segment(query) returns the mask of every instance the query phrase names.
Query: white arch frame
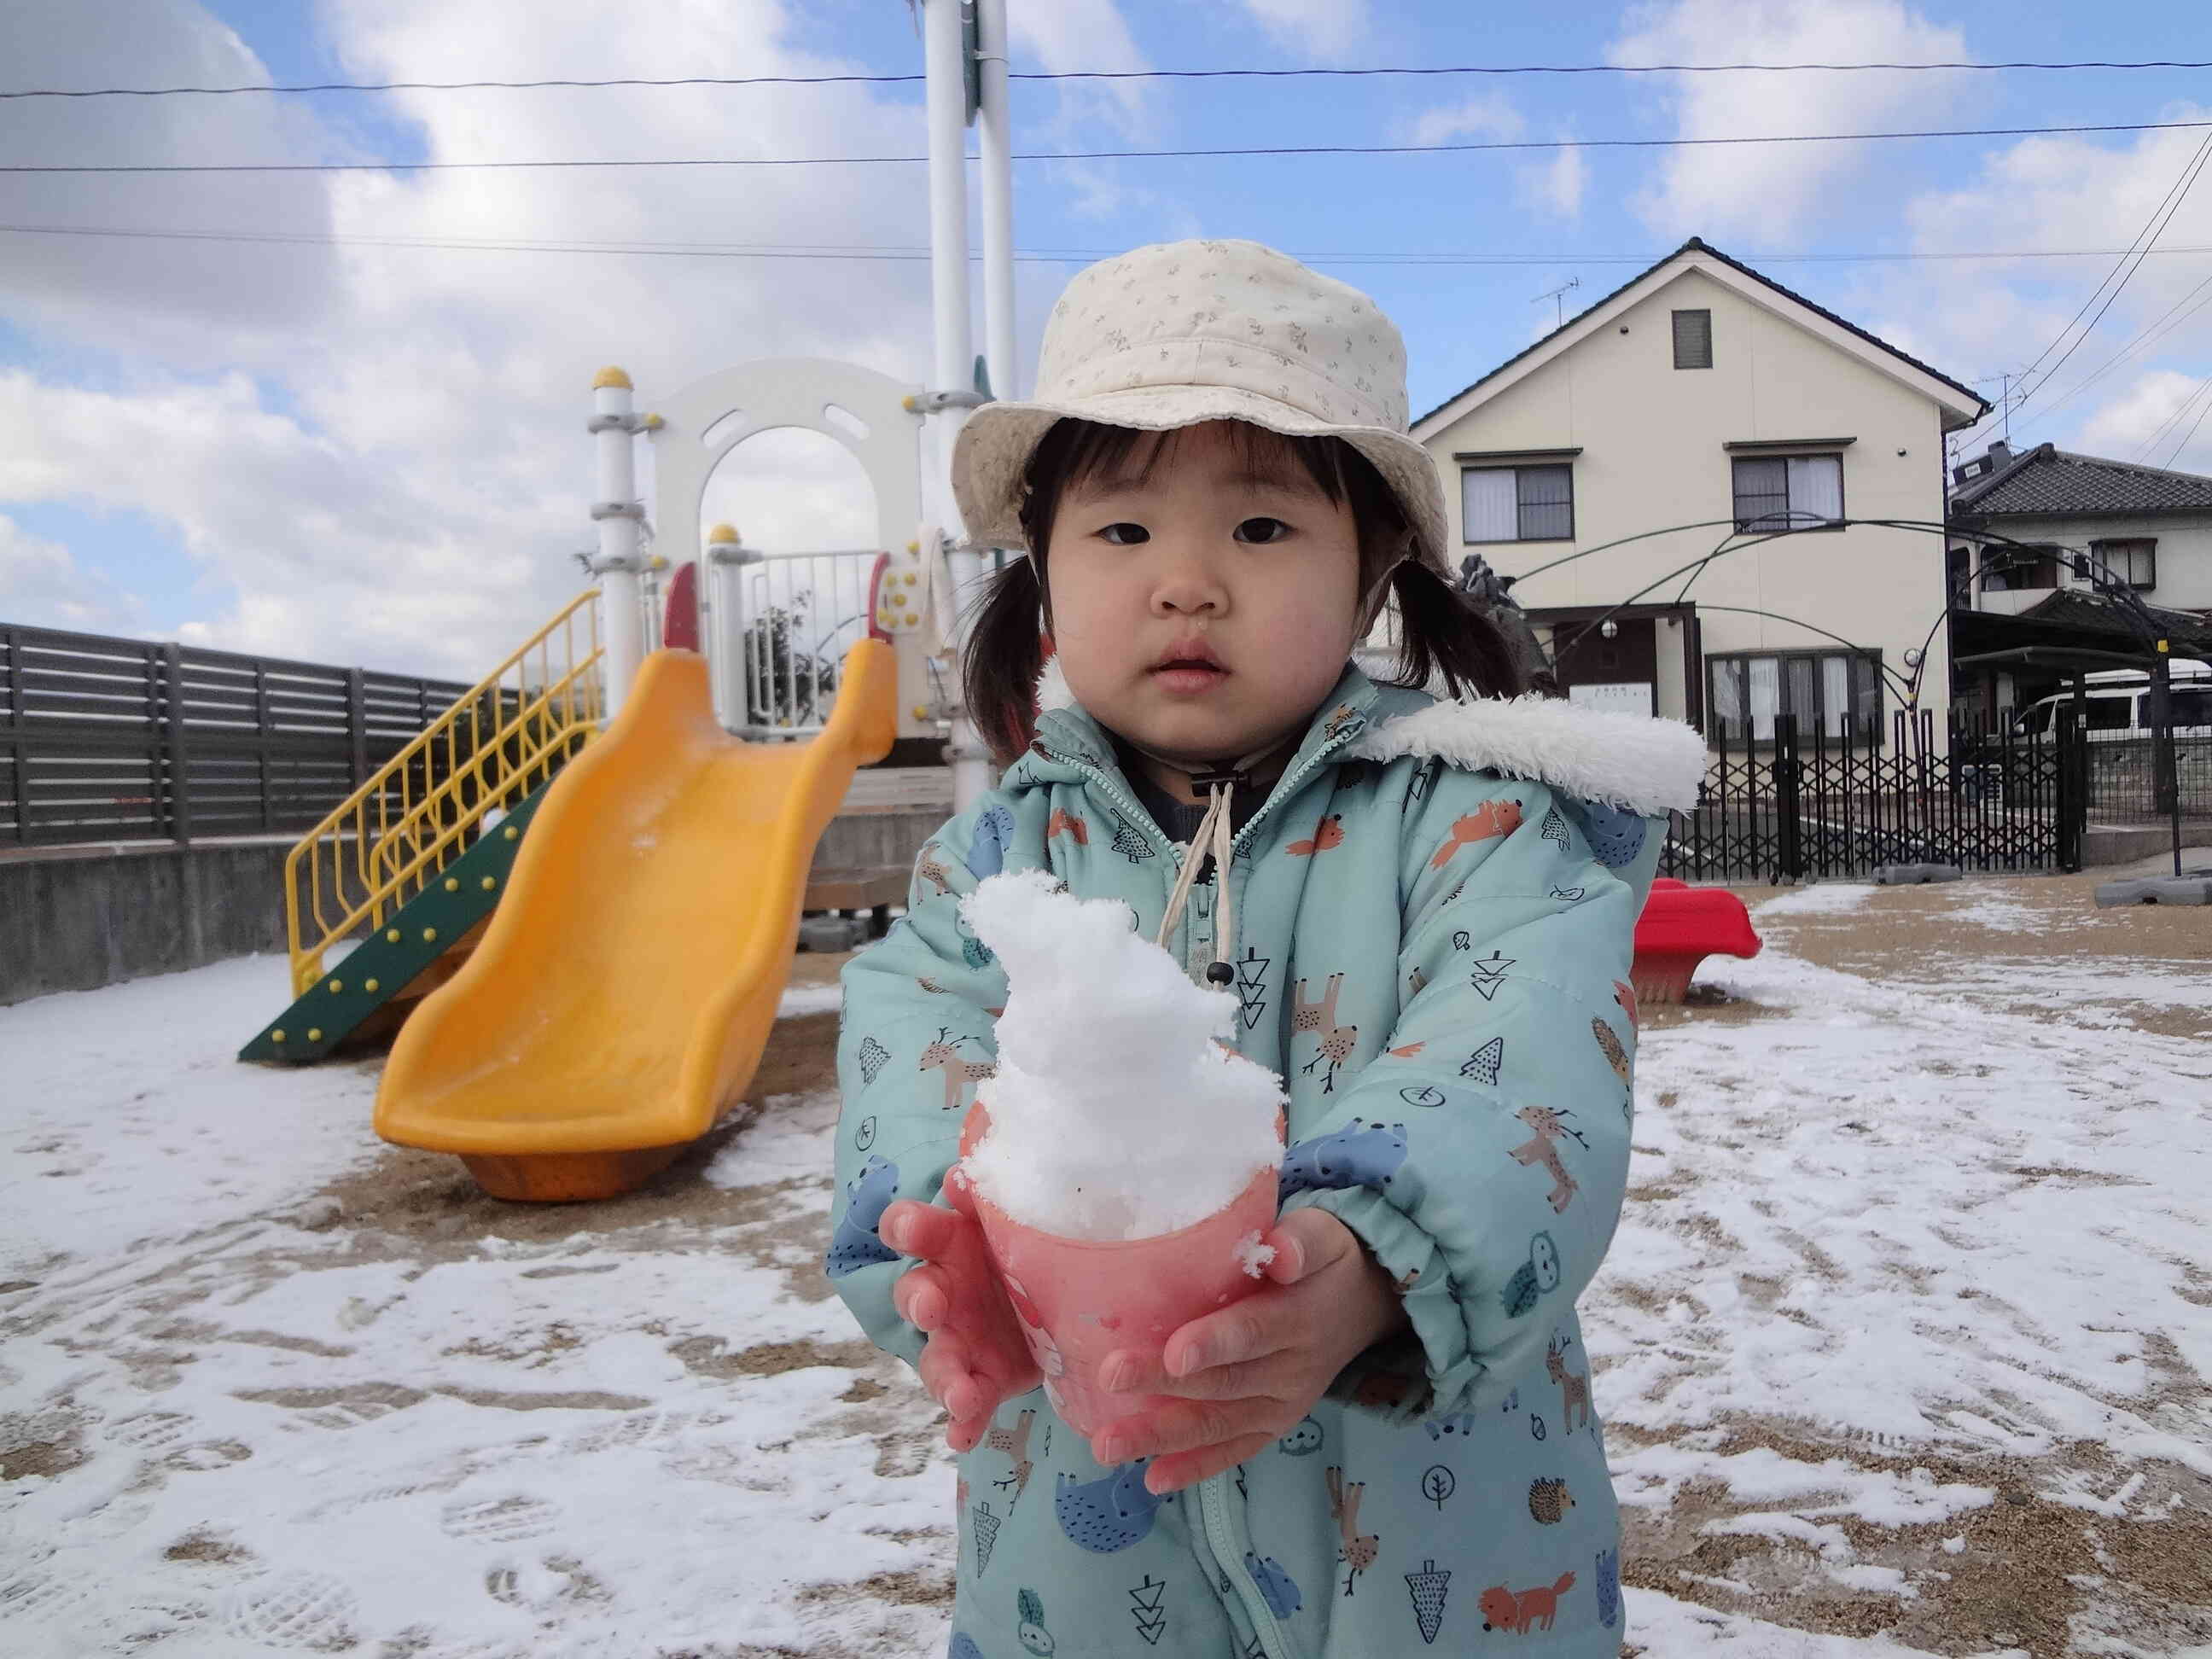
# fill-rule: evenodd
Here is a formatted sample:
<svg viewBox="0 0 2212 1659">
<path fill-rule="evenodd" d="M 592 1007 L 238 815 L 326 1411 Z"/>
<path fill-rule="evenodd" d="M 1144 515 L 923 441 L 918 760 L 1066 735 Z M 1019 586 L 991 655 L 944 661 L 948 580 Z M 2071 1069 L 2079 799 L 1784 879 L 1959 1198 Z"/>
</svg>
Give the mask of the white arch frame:
<svg viewBox="0 0 2212 1659">
<path fill-rule="evenodd" d="M 743 607 L 724 599 L 736 589 L 708 556 L 700 523 L 704 491 L 714 469 L 737 446 L 765 431 L 790 428 L 817 433 L 836 443 L 860 463 L 875 495 L 878 547 L 892 556 L 891 580 L 915 592 L 921 586 L 915 550 L 924 514 L 921 439 L 924 416 L 910 405 L 921 388 L 859 365 L 818 358 L 760 359 L 717 371 L 689 384 L 657 408 L 659 423 L 648 428 L 653 447 L 656 549 L 674 562 L 699 560 L 699 589 L 704 606 L 702 641 L 712 664 L 716 710 L 725 726 L 734 730 L 744 704 L 734 686 L 742 654 Z M 901 735 L 920 735 L 929 731 L 910 712 L 932 701 L 923 656 L 937 643 L 932 638 L 921 651 L 899 650 Z M 866 429 L 860 434 L 828 417 L 831 408 L 842 410 Z"/>
</svg>

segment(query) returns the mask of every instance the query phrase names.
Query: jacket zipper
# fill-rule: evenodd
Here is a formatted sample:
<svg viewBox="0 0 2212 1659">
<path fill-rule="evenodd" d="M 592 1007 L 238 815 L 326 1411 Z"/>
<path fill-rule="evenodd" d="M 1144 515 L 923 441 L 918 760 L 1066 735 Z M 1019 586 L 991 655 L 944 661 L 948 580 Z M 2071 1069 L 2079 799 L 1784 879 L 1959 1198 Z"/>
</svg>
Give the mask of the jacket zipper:
<svg viewBox="0 0 2212 1659">
<path fill-rule="evenodd" d="M 1257 1591 L 1236 1551 L 1226 1508 L 1225 1493 L 1234 1472 L 1224 1472 L 1197 1483 L 1200 1516 L 1211 1549 L 1224 1574 L 1235 1587 L 1268 1659 L 1296 1659 L 1272 1610 Z M 1231 843 L 1231 860 L 1248 853 L 1253 834 L 1268 817 L 1276 803 L 1291 799 L 1307 780 L 1366 727 L 1364 716 L 1353 720 L 1271 791 L 1268 798 Z M 1151 844 L 1170 859 L 1179 873 L 1185 850 L 1182 843 L 1167 842 L 1148 813 L 1131 802 L 1099 768 L 1046 748 L 1045 753 L 1055 763 L 1073 767 L 1099 789 L 1132 825 L 1152 827 Z M 1231 875 L 1225 871 L 1215 872 L 1217 884 L 1226 884 Z M 1182 924 L 1188 935 L 1191 924 L 1187 913 Z"/>
<path fill-rule="evenodd" d="M 1199 1482 L 1201 1516 L 1212 1550 L 1224 1573 L 1235 1586 L 1257 1633 L 1262 1651 L 1270 1659 L 1295 1659 L 1295 1655 L 1269 1607 L 1257 1591 L 1240 1559 L 1229 1553 L 1232 1547 L 1224 1495 L 1233 1474 L 1226 1472 Z"/>
</svg>

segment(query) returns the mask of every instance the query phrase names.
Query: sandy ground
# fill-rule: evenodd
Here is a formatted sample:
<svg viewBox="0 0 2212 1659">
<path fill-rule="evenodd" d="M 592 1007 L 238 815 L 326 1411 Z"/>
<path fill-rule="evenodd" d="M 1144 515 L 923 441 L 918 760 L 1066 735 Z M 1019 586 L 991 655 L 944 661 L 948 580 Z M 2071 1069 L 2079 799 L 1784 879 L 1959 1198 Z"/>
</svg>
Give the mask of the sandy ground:
<svg viewBox="0 0 2212 1659">
<path fill-rule="evenodd" d="M 1623 1556 L 1625 1581 L 1805 1630 L 1883 1636 L 1912 1649 L 1945 1654 L 2197 1653 L 2212 1639 L 2212 1478 L 2177 1463 L 2121 1464 L 2102 1443 L 2078 1439 L 2028 1458 L 1846 1433 L 1785 1418 L 1726 1419 L 1696 1443 L 1724 1455 L 1763 1449 L 1808 1470 L 1824 1467 L 1993 1490 L 1996 1501 L 1923 1525 L 1877 1526 L 1849 1516 L 1837 1517 L 1854 1566 L 1897 1572 L 1913 1586 L 1904 1600 L 1877 1586 L 1855 1595 L 1820 1571 L 1817 1542 L 1732 1532 L 1734 1520 L 1774 1506 L 1739 1501 L 1709 1482 L 1686 1482 L 1662 1510 L 1631 1506 Z M 2168 874 L 2163 859 L 2125 870 L 1865 890 L 1827 884 L 1841 903 L 1822 906 L 1823 888 L 1735 888 L 1749 905 L 1786 900 L 1759 922 L 1768 948 L 1891 988 L 1936 989 L 2002 1014 L 2199 1041 L 2212 1036 L 2212 908 L 2176 906 L 2097 907 L 2094 890 L 2122 873 Z M 1683 1006 L 1644 1009 L 1646 1031 L 1745 1024 L 1782 1019 L 1794 1012 L 1728 992 L 1729 963 L 1714 958 Z M 2212 1419 L 2212 1388 L 2169 1341 L 2155 1345 L 2148 1410 L 2202 1435 Z M 2094 1184 L 2117 1178 L 2066 1165 L 2008 1169 L 2027 1183 Z M 1615 1422 L 1607 1433 L 1616 1460 L 1663 1440 Z M 2198 1266 L 2182 1294 L 2212 1322 L 2212 1273 Z M 1779 1286 L 1747 1279 L 1752 1301 L 1774 1309 Z M 1630 1207 L 1677 1195 L 1650 1186 L 1630 1189 Z M 1674 1097 L 1663 1092 L 1644 1110 L 1665 1114 Z M 2194 981 L 2196 994 L 2173 995 L 2175 981 Z M 2114 1498 L 2103 1514 L 2084 1492 Z M 1691 1215 L 1688 1224 L 1718 1229 L 1708 1216 Z"/>
<path fill-rule="evenodd" d="M 1639 1428 L 1635 1411 L 1613 1410 L 1608 1435 L 1627 1515 L 1626 1582 L 1672 1598 L 1670 1620 L 1711 1608 L 1716 1635 L 1647 1620 L 1628 1656 L 1716 1649 L 1780 1655 L 1877 1654 L 1877 1632 L 1907 1650 L 1955 1656 L 2212 1653 L 2212 1478 L 2178 1460 L 2118 1457 L 2094 1437 L 2017 1435 L 2009 1451 L 1974 1437 L 1892 1437 L 1782 1412 L 1723 1408 L 1697 1431 Z M 726 1176 L 780 1112 L 834 1113 L 834 1012 L 782 1018 L 744 1109 L 644 1192 L 591 1206 L 526 1206 L 484 1198 L 453 1158 L 387 1148 L 310 1197 L 331 1200 L 343 1220 L 312 1257 L 300 1233 L 223 1235 L 116 1293 L 117 1318 L 77 1331 L 64 1311 L 1 1330 L 68 1332 L 87 1357 L 118 1358 L 149 1394 L 169 1385 L 222 1311 L 303 1267 L 404 1267 L 407 1279 L 506 1254 L 524 1276 L 642 1271 L 670 1255 L 733 1255 L 772 1274 L 776 1294 L 814 1322 L 713 1334 L 671 1317 L 606 1316 L 643 1346 L 673 1358 L 696 1400 L 730 1386 L 816 1388 L 792 1419 L 797 1441 L 872 1443 L 874 1477 L 902 1489 L 945 1474 L 935 1419 L 906 1370 L 844 1329 L 818 1263 L 826 1243 L 826 1175 L 770 1160 L 757 1179 Z M 1749 902 L 1784 900 L 1759 922 L 1771 951 L 1887 987 L 1924 985 L 1999 1012 L 2188 1042 L 2212 1036 L 2212 1000 L 2194 991 L 2212 965 L 2212 908 L 2097 908 L 2090 895 L 2108 872 L 1865 891 L 1739 890 Z M 299 1382 L 238 1397 L 339 1431 L 449 1395 L 474 1406 L 672 1419 L 665 1395 L 563 1391 L 556 1379 L 578 1337 L 556 1319 L 488 1329 L 441 1351 L 455 1367 L 514 1380 L 474 1389 L 434 1380 L 316 1387 L 316 1344 L 281 1332 L 225 1332 L 226 1341 L 262 1340 L 301 1370 Z M 911 1519 L 870 1528 L 907 1551 L 901 1563 L 806 1590 L 798 1616 L 815 1637 L 656 1648 L 662 1654 L 855 1656 L 918 1652 L 939 1640 L 951 1596 L 949 1512 L 915 1500 Z M 1663 1174 L 1662 1134 L 1675 1096 L 1654 1087 L 1638 1113 L 1639 1168 L 1629 1206 L 1650 1232 L 1727 1249 L 1733 1196 Z M 55 1410 L 34 1422 L 0 1420 L 0 1485 L 68 1474 L 95 1438 L 135 1431 Z M 2112 1405 L 2202 1443 L 2212 1428 L 2208 1383 L 2173 1342 L 2151 1343 L 2142 1395 Z M 523 1574 L 502 1566 L 483 1586 L 495 1601 L 542 1609 L 547 1632 L 570 1629 L 609 1593 L 580 1562 L 551 1555 Z M 1646 1030 L 1693 1036 L 1805 1017 L 1731 985 L 1728 963 L 1714 962 L 1685 1006 L 1645 1010 Z M 1638 1279 L 1611 1264 L 1584 1309 L 1605 1401 L 1632 1385 L 1634 1336 L 1601 1348 L 1601 1323 L 1705 1316 L 1709 1308 L 1639 1307 Z M 461 1503 L 491 1464 L 477 1453 L 465 1467 L 422 1464 L 424 1492 L 459 1492 L 445 1511 L 459 1549 L 490 1525 L 527 1535 L 514 1515 Z M 161 1556 L 178 1572 L 236 1570 L 242 1546 L 219 1527 L 179 1532 Z M 1735 1304 L 1803 1323 L 1802 1289 L 1715 1269 Z M 161 1480 L 218 1477 L 230 1443 L 210 1438 L 140 1476 L 149 1504 Z M 65 1605 L 66 1589 L 34 1573 L 0 1585 L 0 1620 Z M 571 1436 L 556 1448 L 569 1457 L 620 1455 L 644 1429 Z M 2055 1164 L 2006 1170 L 2014 1186 L 2117 1179 Z M 793 986 L 830 986 L 845 957 L 800 954 Z M 2181 1296 L 2212 1321 L 2212 1273 L 2198 1265 Z M 148 1651 L 188 1625 L 150 1607 Z M 1762 1469 L 1763 1491 L 1709 1476 L 1715 1467 Z M 1808 1284 L 1842 1272 L 1804 1239 Z M 1869 1491 L 1902 1495 L 1888 1519 L 1869 1519 Z M 1723 1619 L 1771 1620 L 1764 1638 L 1719 1628 Z M 374 1646 L 379 1659 L 434 1650 L 423 1642 Z M 543 1436 L 515 1441 L 517 1467 L 545 1452 Z M 1677 1454 L 1700 1472 L 1674 1481 L 1658 1474 Z M 719 1469 L 684 1467 L 685 1477 L 737 1480 Z M 1771 1626 L 1808 1634 L 1780 1646 Z M 374 1055 L 344 1063 L 373 1074 Z"/>
<path fill-rule="evenodd" d="M 2137 1509 L 2168 1507 L 2172 1517 L 2153 1527 L 2045 1497 L 2048 1473 L 2015 1459 L 1952 1455 L 1827 1437 L 1802 1422 L 1732 1421 L 1700 1447 L 1723 1455 L 1759 1448 L 1808 1468 L 1841 1458 L 1858 1470 L 1993 1488 L 1997 1500 L 1964 1516 L 1911 1527 L 1843 1523 L 1858 1562 L 1906 1573 L 1940 1560 L 1947 1571 L 1910 1598 L 1838 1591 L 1807 1543 L 1716 1529 L 1752 1508 L 1706 1482 L 1686 1485 L 1662 1513 L 1631 1505 L 1624 1556 L 1626 1583 L 1801 1629 L 1889 1639 L 1933 1654 L 2021 1651 L 2039 1659 L 2082 1651 L 2075 1622 L 2093 1594 L 2105 1605 L 2111 1652 L 2172 1653 L 2212 1638 L 2212 1482 L 2167 1468 L 2131 1492 Z M 2126 958 L 2136 967 L 2100 1006 L 2068 1011 L 2177 1037 L 2212 1037 L 2212 1014 L 2130 994 L 2142 972 L 2212 972 L 2212 909 L 2171 906 L 2097 908 L 2093 892 L 2113 871 L 1875 890 L 1853 908 L 1778 916 L 1763 922 L 1769 944 L 1816 963 L 1867 978 L 1924 978 L 2012 1012 L 2055 1013 L 2033 994 L 2039 965 Z M 419 1252 L 462 1254 L 483 1237 L 554 1237 L 574 1230 L 574 1216 L 484 1199 L 449 1159 L 396 1151 L 380 1167 L 331 1189 L 352 1218 L 410 1237 Z M 634 1235 L 645 1249 L 689 1225 L 757 1219 L 777 1194 L 703 1188 L 689 1177 L 714 1154 L 708 1145 L 648 1192 L 600 1206 L 594 1231 Z M 834 1014 L 784 1021 L 751 1097 L 835 1086 Z M 908 1387 L 904 1372 L 856 1341 L 833 1353 L 750 1350 L 722 1358 L 726 1376 L 833 1361 L 854 1369 L 855 1404 Z M 1784 1012 L 1727 993 L 1706 975 L 1685 1006 L 1646 1010 L 1648 1030 L 1772 1018 Z M 861 1590 L 896 1604 L 951 1605 L 950 1577 L 905 1574 Z M 2206 1412 L 2208 1385 L 2171 1353 L 2160 1387 L 2174 1411 Z M 881 1467 L 924 1457 L 908 1412 L 882 1424 Z M 827 1244 L 823 1218 L 804 1211 L 785 1218 L 780 1239 L 811 1259 Z M 2101 1446 L 2062 1452 L 2109 1490 L 2122 1486 Z M 793 983 L 831 983 L 846 957 L 800 954 Z M 1611 1431 L 1617 1455 L 1657 1440 L 1617 1424 Z M 1752 906 L 1798 890 L 1745 886 L 1735 890 Z M 793 1291 L 813 1297 L 827 1289 L 805 1270 L 790 1275 Z M 2202 1303 L 2212 1311 L 2212 1273 L 2206 1275 Z M 1652 1651 L 1632 1644 L 1623 1659 Z"/>
</svg>

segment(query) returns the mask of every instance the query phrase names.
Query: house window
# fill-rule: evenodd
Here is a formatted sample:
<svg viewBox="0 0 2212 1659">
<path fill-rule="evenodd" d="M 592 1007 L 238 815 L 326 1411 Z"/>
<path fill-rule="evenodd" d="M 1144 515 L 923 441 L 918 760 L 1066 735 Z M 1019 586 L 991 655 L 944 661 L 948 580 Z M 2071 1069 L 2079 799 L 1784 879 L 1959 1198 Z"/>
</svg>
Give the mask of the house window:
<svg viewBox="0 0 2212 1659">
<path fill-rule="evenodd" d="M 2151 591 L 2155 586 L 2155 538 L 2142 538 L 2091 541 L 2090 550 L 2119 580 L 2124 580 L 2136 591 Z"/>
<path fill-rule="evenodd" d="M 1842 459 L 1840 453 L 1777 457 L 1736 457 L 1733 462 L 1734 514 L 1738 531 L 1773 532 L 1790 528 L 1839 527 L 1844 515 Z"/>
<path fill-rule="evenodd" d="M 1676 369 L 1708 369 L 1712 367 L 1711 313 L 1709 309 L 1675 310 L 1672 312 L 1674 366 Z"/>
<path fill-rule="evenodd" d="M 1708 739 L 1735 744 L 1773 741 L 1778 715 L 1795 715 L 1801 737 L 1809 738 L 1817 732 L 1831 738 L 1871 743 L 1880 742 L 1882 707 L 1879 654 L 1874 653 L 1717 653 L 1708 657 Z"/>
<path fill-rule="evenodd" d="M 1572 468 L 1566 465 L 1466 468 L 1462 472 L 1463 541 L 1469 543 L 1554 540 L 1571 540 L 1574 536 Z"/>
<path fill-rule="evenodd" d="M 2059 550 L 2051 546 L 1987 548 L 1984 553 L 1982 585 L 1984 591 L 2022 591 L 2054 589 L 2058 586 Z"/>
</svg>

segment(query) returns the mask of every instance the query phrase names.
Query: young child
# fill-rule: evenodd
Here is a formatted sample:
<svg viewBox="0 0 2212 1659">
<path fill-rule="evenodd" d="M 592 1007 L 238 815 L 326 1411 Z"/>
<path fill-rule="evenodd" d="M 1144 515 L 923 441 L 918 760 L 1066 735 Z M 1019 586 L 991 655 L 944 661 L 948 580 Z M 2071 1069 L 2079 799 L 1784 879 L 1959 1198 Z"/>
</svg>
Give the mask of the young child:
<svg viewBox="0 0 2212 1659">
<path fill-rule="evenodd" d="M 967 699 L 1006 769 L 999 786 L 921 851 L 904 919 L 846 968 L 831 1279 L 874 1342 L 915 1364 L 961 1455 L 953 1659 L 1116 1654 L 1364 1659 L 1473 1650 L 1489 1632 L 1511 1633 L 1513 1652 L 1613 1658 L 1623 1636 L 1617 1516 L 1575 1308 L 1615 1228 L 1630 1152 L 1632 934 L 1671 809 L 1692 805 L 1705 755 L 1689 728 L 1525 697 L 1498 631 L 1453 587 L 1437 469 L 1408 434 L 1401 342 L 1371 301 L 1257 243 L 1206 240 L 1142 248 L 1079 273 L 1051 313 L 1035 401 L 985 405 L 959 439 L 953 482 L 971 536 L 1030 552 L 1000 574 L 971 636 Z M 1182 1327 L 1158 1354 L 1125 1351 L 1122 1385 L 1164 1402 L 1086 1441 L 1056 1416 L 985 1255 L 965 1188 L 946 1181 L 965 1109 L 990 1072 L 1006 978 L 960 915 L 960 899 L 998 872 L 1050 870 L 1079 896 L 1121 899 L 1194 975 L 1238 997 L 1237 1048 L 1283 1076 L 1290 1103 L 1275 1258 L 1250 1297 Z M 1400 674 L 1378 684 L 1349 662 L 1395 592 Z"/>
</svg>

